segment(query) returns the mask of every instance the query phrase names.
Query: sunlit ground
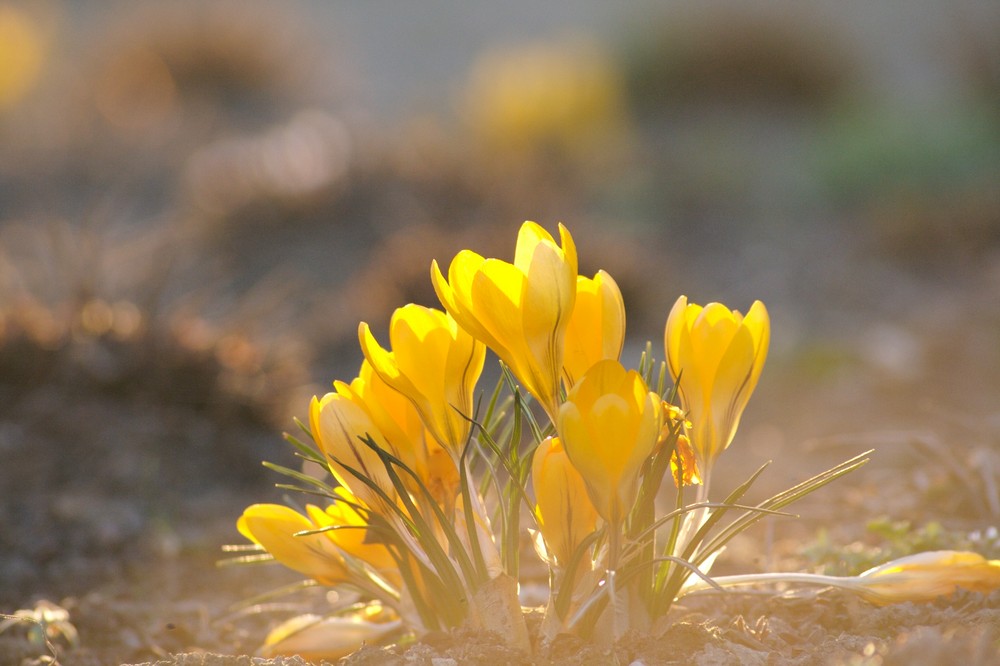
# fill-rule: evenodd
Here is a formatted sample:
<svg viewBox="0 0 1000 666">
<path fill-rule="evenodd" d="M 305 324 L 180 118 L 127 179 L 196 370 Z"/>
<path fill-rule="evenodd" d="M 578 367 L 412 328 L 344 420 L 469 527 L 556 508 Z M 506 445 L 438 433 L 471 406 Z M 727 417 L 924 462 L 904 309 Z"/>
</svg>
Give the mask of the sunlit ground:
<svg viewBox="0 0 1000 666">
<path fill-rule="evenodd" d="M 462 247 L 510 260 L 520 222 L 567 223 L 579 245 L 582 274 L 610 271 L 622 289 L 629 318 L 624 363 L 635 364 L 647 339 L 661 358 L 666 315 L 678 295 L 746 310 L 756 298 L 768 304 L 773 327 L 770 357 L 735 441 L 718 466 L 716 488 L 731 488 L 761 463 L 773 461 L 757 492 L 775 491 L 868 448 L 877 449 L 869 466 L 799 506 L 803 520 L 768 519 L 733 545 L 721 570 L 855 566 L 909 549 L 968 547 L 997 558 L 1000 489 L 1000 11 L 989 1 L 902 3 L 724 3 L 710 10 L 692 2 L 479 7 L 437 2 L 412 7 L 391 3 L 65 3 L 0 2 L 0 483 L 0 613 L 31 607 L 44 597 L 68 608 L 81 640 L 63 664 L 140 662 L 197 648 L 249 655 L 286 608 L 236 617 L 229 606 L 295 577 L 278 572 L 215 570 L 220 545 L 239 541 L 234 521 L 246 503 L 282 499 L 260 461 L 293 462 L 280 435 L 334 379 L 352 379 L 361 361 L 356 324 L 366 320 L 383 340 L 391 310 L 406 303 L 437 304 L 428 276 L 432 258 L 445 265 Z M 0 634 L 0 660 L 33 654 L 21 631 Z"/>
</svg>

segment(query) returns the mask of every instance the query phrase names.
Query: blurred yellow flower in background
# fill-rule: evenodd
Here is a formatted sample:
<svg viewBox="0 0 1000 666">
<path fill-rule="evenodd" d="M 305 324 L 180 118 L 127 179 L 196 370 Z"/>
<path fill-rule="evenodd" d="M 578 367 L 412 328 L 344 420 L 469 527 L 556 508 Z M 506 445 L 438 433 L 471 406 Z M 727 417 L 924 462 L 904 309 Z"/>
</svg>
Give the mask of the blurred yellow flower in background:
<svg viewBox="0 0 1000 666">
<path fill-rule="evenodd" d="M 660 397 L 648 389 L 638 372 L 625 369 L 618 361 L 604 360 L 595 364 L 571 390 L 559 412 L 558 429 L 564 447 L 570 459 L 585 481 L 591 499 L 598 513 L 613 526 L 619 526 L 635 501 L 638 474 L 643 463 L 652 452 L 658 440 L 661 428 L 662 410 Z"/>
<path fill-rule="evenodd" d="M 524 223 L 519 232 L 513 264 L 496 259 L 487 259 L 470 250 L 462 250 L 452 260 L 446 281 L 435 260 L 432 264 L 431 275 L 435 290 L 442 304 L 461 326 L 495 352 L 522 384 L 540 402 L 554 423 L 558 414 L 560 381 L 563 363 L 565 335 L 576 298 L 577 258 L 576 247 L 568 230 L 560 223 L 561 248 L 544 228 L 531 221 Z"/>
<path fill-rule="evenodd" d="M 625 86 L 612 58 L 597 43 L 578 39 L 560 43 L 551 42 L 490 53 L 478 60 L 472 70 L 464 101 L 465 116 L 474 134 L 490 152 L 501 157 L 528 158 L 542 154 L 554 154 L 572 162 L 585 161 L 592 165 L 593 159 L 603 157 L 629 133 Z"/>
<path fill-rule="evenodd" d="M 0 5 L 0 110 L 13 106 L 28 92 L 40 74 L 46 50 L 46 41 L 43 31 L 30 14 L 15 5 L 4 3 Z"/>
<path fill-rule="evenodd" d="M 547 553 L 558 565 L 566 566 L 578 545 L 597 528 L 598 513 L 589 499 L 584 479 L 572 464 L 558 437 L 548 437 L 539 444 L 534 453 L 532 463 L 532 484 L 536 500 L 535 511 L 538 525 L 543 537 Z"/>
<path fill-rule="evenodd" d="M 593 364 L 604 359 L 619 360 L 625 337 L 625 310 L 622 296 L 617 284 L 607 272 L 600 270 L 593 279 L 578 275 L 575 306 L 567 328 L 564 347 L 563 376 L 567 390 L 573 386 Z"/>
<path fill-rule="evenodd" d="M 715 459 L 731 442 L 739 425 L 742 413 L 756 385 L 767 355 L 770 332 L 769 316 L 763 303 L 755 301 L 745 317 L 719 303 L 711 303 L 703 307 L 688 303 L 686 296 L 681 296 L 670 311 L 665 330 L 665 348 L 670 373 L 679 390 L 682 405 L 692 426 L 688 432 L 703 478 L 708 479 Z"/>
<path fill-rule="evenodd" d="M 410 400 L 437 441 L 458 461 L 461 455 L 470 431 L 475 386 L 483 368 L 486 352 L 484 345 L 464 331 L 448 313 L 410 303 L 396 310 L 391 318 L 389 334 L 392 351 L 387 351 L 379 345 L 367 324 L 362 322 L 359 327 L 359 339 L 363 351 L 372 368 L 384 382 Z"/>
</svg>

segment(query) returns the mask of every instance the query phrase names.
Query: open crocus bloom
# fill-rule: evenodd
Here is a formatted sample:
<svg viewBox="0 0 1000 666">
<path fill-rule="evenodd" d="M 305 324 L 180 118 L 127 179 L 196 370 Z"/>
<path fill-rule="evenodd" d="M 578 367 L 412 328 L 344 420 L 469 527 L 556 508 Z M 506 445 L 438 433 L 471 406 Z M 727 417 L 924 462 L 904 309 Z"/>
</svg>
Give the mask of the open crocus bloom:
<svg viewBox="0 0 1000 666">
<path fill-rule="evenodd" d="M 759 301 L 755 301 L 745 317 L 717 302 L 703 306 L 688 303 L 686 296 L 681 296 L 670 311 L 665 330 L 665 348 L 670 375 L 678 386 L 682 404 L 692 425 L 689 436 L 698 461 L 699 470 L 707 477 L 717 456 L 732 442 L 744 409 L 756 385 L 766 358 L 769 344 L 770 324 L 766 307 Z"/>
<path fill-rule="evenodd" d="M 939 597 L 952 595 L 958 588 L 987 593 L 1000 588 L 1000 560 L 988 560 L 978 553 L 958 551 L 928 551 L 896 559 L 871 569 L 859 575 L 856 579 L 859 584 L 855 591 L 871 602 L 880 605 L 906 601 L 929 601 Z"/>
<path fill-rule="evenodd" d="M 563 225 L 559 224 L 561 248 L 550 234 L 535 222 L 525 222 L 519 232 L 513 264 L 496 259 L 487 259 L 470 250 L 463 250 L 456 255 L 449 268 L 446 281 L 435 260 L 432 264 L 431 275 L 435 290 L 442 304 L 460 326 L 495 352 L 524 386 L 541 404 L 554 422 L 558 413 L 560 380 L 563 364 L 565 334 L 574 306 L 577 289 L 577 253 L 572 237 Z"/>
</svg>

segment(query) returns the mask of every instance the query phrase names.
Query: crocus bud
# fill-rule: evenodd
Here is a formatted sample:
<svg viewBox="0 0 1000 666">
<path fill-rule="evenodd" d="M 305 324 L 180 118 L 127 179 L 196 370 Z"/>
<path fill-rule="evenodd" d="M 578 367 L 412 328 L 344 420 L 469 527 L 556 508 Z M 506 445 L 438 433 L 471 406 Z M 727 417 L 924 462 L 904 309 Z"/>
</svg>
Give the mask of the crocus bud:
<svg viewBox="0 0 1000 666">
<path fill-rule="evenodd" d="M 682 404 L 692 425 L 689 434 L 702 474 L 707 477 L 716 458 L 731 443 L 739 424 L 742 413 L 757 383 L 768 352 L 770 329 L 768 313 L 762 302 L 755 301 L 745 317 L 718 303 L 711 303 L 704 307 L 688 303 L 686 296 L 680 296 L 671 311 L 665 328 L 665 346 L 669 371 L 679 389 Z"/>
<path fill-rule="evenodd" d="M 286 621 L 270 632 L 260 653 L 265 657 L 272 658 L 281 655 L 295 655 L 315 662 L 336 660 L 348 655 L 366 645 L 376 642 L 401 628 L 402 624 L 398 619 L 388 621 L 376 622 L 357 615 L 324 617 L 312 614 L 307 614 L 294 617 Z"/>
<path fill-rule="evenodd" d="M 648 389 L 636 370 L 626 371 L 618 361 L 606 360 L 596 363 L 571 390 L 559 412 L 558 429 L 562 443 L 573 464 L 585 481 L 591 499 L 598 513 L 612 525 L 620 525 L 635 500 L 638 474 L 643 463 L 652 452 L 660 435 L 662 412 L 660 397 Z"/>
<path fill-rule="evenodd" d="M 952 595 L 958 588 L 987 593 L 1000 588 L 1000 560 L 988 560 L 978 553 L 955 551 L 928 551 L 896 559 L 869 570 L 855 577 L 859 584 L 855 591 L 874 604 L 881 605 L 906 601 L 930 601 L 938 597 Z"/>
<path fill-rule="evenodd" d="M 554 559 L 554 563 L 563 566 L 567 565 L 578 545 L 596 529 L 598 514 L 588 496 L 586 486 L 580 474 L 572 465 L 558 437 L 548 437 L 539 444 L 534 453 L 532 464 L 532 484 L 536 500 L 535 511 L 538 525 L 543 537 L 548 555 Z"/>
<path fill-rule="evenodd" d="M 485 347 L 461 328 L 451 316 L 442 311 L 410 304 L 396 310 L 391 318 L 389 335 L 392 351 L 388 351 L 380 346 L 365 323 L 359 326 L 360 343 L 366 358 L 373 369 L 384 382 L 410 400 L 435 438 L 457 461 L 460 457 L 470 430 L 475 386 L 481 373 L 485 357 Z"/>
<path fill-rule="evenodd" d="M 572 237 L 564 226 L 560 225 L 561 248 L 548 232 L 534 222 L 525 222 L 520 229 L 513 264 L 496 259 L 487 259 L 469 250 L 460 251 L 450 264 L 447 281 L 434 261 L 431 268 L 432 283 L 442 304 L 463 329 L 492 349 L 509 368 L 529 393 L 537 399 L 554 422 L 558 413 L 560 380 L 563 364 L 565 334 L 576 298 L 577 256 Z"/>
<path fill-rule="evenodd" d="M 377 509 L 384 506 L 387 500 L 395 501 L 396 491 L 379 455 L 365 441 L 370 439 L 386 452 L 392 449 L 362 403 L 350 393 L 348 386 L 337 383 L 338 392 L 325 394 L 322 398 L 313 397 L 309 411 L 311 433 L 320 449 L 328 458 L 339 483 L 345 485 L 368 506 Z M 359 479 L 356 474 L 367 478 L 379 489 L 381 493 Z"/>
</svg>

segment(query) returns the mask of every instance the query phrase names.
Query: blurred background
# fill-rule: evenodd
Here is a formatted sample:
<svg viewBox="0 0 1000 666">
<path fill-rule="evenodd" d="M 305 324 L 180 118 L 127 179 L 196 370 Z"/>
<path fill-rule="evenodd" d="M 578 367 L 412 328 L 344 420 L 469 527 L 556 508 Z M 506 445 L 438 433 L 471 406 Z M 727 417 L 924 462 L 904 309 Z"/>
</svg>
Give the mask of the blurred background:
<svg viewBox="0 0 1000 666">
<path fill-rule="evenodd" d="M 755 298 L 767 303 L 773 322 L 772 355 L 730 455 L 735 479 L 767 458 L 777 461 L 770 483 L 780 487 L 872 445 L 880 449 L 864 479 L 839 489 L 837 508 L 916 520 L 998 520 L 1000 416 L 1000 5 L 993 0 L 737 2 L 453 2 L 76 2 L 0 0 L 0 453 L 4 509 L 0 518 L 0 602 L 16 604 L 33 594 L 78 591 L 99 577 L 108 554 L 173 557 L 200 544 L 215 554 L 219 540 L 237 540 L 232 524 L 243 503 L 278 498 L 259 460 L 292 461 L 278 433 L 306 414 L 308 397 L 358 371 L 357 323 L 367 320 L 383 340 L 391 310 L 408 302 L 437 304 L 427 276 L 431 258 L 445 264 L 462 247 L 510 260 L 520 222 L 567 223 L 578 243 L 582 273 L 608 269 L 623 289 L 629 320 L 628 364 L 649 339 L 660 356 L 665 315 L 678 295 L 746 310 Z"/>
</svg>

